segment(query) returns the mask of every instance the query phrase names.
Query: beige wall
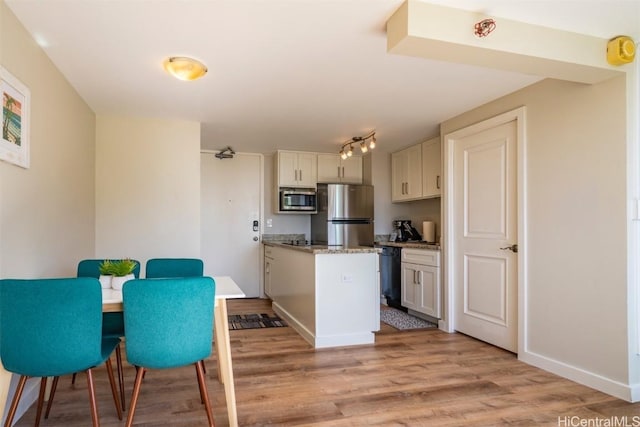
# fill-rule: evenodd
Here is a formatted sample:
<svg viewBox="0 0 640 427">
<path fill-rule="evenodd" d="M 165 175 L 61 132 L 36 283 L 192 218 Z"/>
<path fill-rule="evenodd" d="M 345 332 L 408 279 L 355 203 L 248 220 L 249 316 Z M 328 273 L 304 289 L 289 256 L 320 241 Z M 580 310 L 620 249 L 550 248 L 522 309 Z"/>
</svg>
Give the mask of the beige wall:
<svg viewBox="0 0 640 427">
<path fill-rule="evenodd" d="M 96 121 L 96 255 L 101 258 L 132 257 L 144 263 L 147 259 L 155 257 L 200 257 L 200 123 L 186 121 L 107 116 L 99 115 Z"/>
<path fill-rule="evenodd" d="M 625 77 L 620 77 L 595 85 L 584 85 L 554 80 L 546 80 L 442 123 L 442 135 L 521 106 L 526 105 L 526 190 L 528 243 L 526 250 L 528 268 L 525 301 L 527 334 L 523 359 L 571 375 L 576 379 L 628 384 L 627 337 L 626 153 L 626 118 Z"/>
<path fill-rule="evenodd" d="M 30 89 L 31 96 L 30 155 L 30 168 L 26 169 L 4 162 L 0 163 L 0 276 L 27 278 L 75 275 L 77 260 L 94 255 L 94 154 L 95 116 L 24 29 L 9 9 L 1 2 L 0 64 Z"/>
<path fill-rule="evenodd" d="M 51 63 L 46 55 L 31 38 L 4 3 L 0 1 L 0 65 L 29 88 L 31 96 L 30 121 L 30 169 L 25 169 L 0 160 L 0 278 L 33 278 L 75 276 L 78 259 L 94 256 L 94 153 L 95 115 Z M 18 419 L 36 398 L 39 383 L 36 379 L 28 381 L 16 415 Z M 9 390 L 0 387 L 0 400 L 13 395 L 18 377 L 14 375 Z M 7 375 L 3 370 L 0 375 Z"/>
</svg>

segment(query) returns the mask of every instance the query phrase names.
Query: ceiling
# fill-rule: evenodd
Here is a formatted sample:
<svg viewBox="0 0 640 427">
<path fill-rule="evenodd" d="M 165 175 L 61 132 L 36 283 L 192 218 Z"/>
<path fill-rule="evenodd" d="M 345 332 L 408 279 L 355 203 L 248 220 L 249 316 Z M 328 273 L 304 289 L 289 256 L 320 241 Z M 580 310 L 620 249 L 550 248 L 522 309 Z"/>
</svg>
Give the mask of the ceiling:
<svg viewBox="0 0 640 427">
<path fill-rule="evenodd" d="M 342 142 L 375 129 L 379 147 L 392 151 L 438 134 L 438 123 L 537 81 L 540 77 L 386 53 L 385 23 L 404 0 L 114 0 L 6 0 L 4 1 L 95 113 L 179 119 L 202 122 L 202 149 L 221 149 L 229 145 L 239 152 L 272 152 L 277 149 L 337 152 Z M 433 0 L 429 2 L 480 12 L 496 18 L 504 18 L 606 38 L 624 34 L 640 40 L 640 0 Z M 161 64 L 167 56 L 191 56 L 206 63 L 210 73 L 196 82 L 181 82 L 166 74 Z"/>
</svg>

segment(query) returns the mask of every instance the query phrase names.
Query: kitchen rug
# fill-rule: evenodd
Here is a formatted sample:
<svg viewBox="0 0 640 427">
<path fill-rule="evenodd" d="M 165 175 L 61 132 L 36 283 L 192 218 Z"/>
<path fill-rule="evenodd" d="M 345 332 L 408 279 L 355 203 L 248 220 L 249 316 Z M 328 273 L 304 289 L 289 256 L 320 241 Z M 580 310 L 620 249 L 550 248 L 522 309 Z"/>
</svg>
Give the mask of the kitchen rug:
<svg viewBox="0 0 640 427">
<path fill-rule="evenodd" d="M 390 307 L 388 308 L 382 308 L 380 312 L 380 320 L 385 323 L 397 329 L 404 330 L 414 329 L 435 328 L 437 325 L 417 317 L 411 315 L 403 311 Z"/>
<path fill-rule="evenodd" d="M 276 315 L 271 315 L 264 313 L 260 314 L 250 314 L 228 315 L 229 330 L 254 329 L 276 327 L 283 327 L 287 326 L 286 322 Z"/>
</svg>

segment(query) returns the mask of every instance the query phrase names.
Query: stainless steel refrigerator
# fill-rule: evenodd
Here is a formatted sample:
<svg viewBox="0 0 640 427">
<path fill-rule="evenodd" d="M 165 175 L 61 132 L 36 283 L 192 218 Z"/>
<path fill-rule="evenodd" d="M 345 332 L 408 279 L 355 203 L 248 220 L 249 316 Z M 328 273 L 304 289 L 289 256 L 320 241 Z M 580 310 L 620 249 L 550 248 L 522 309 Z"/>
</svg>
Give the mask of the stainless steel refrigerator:
<svg viewBox="0 0 640 427">
<path fill-rule="evenodd" d="M 331 246 L 342 246 L 346 247 L 363 246 L 373 246 L 374 242 L 373 211 L 373 186 L 367 185 L 339 184 L 317 184 L 317 214 L 311 216 L 311 240 L 313 244 L 325 244 Z"/>
</svg>

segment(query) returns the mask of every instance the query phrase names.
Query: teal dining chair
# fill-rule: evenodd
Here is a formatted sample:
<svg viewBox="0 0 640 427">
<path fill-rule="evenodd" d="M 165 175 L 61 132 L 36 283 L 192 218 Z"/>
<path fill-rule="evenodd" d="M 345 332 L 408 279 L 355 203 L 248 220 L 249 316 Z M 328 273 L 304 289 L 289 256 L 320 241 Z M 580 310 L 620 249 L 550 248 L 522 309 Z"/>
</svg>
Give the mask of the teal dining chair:
<svg viewBox="0 0 640 427">
<path fill-rule="evenodd" d="M 210 277 L 187 277 L 185 278 L 139 279 L 126 282 L 123 288 L 123 300 L 125 328 L 127 332 L 125 347 L 128 361 L 136 367 L 137 372 L 126 425 L 132 425 L 144 374 L 149 369 L 168 369 L 194 364 L 196 369 L 201 401 L 205 404 L 209 425 L 215 425 L 204 375 L 203 360 L 210 356 L 212 347 L 214 313 L 215 281 Z"/>
<path fill-rule="evenodd" d="M 120 338 L 125 336 L 123 314 L 120 312 L 103 313 L 103 324 L 102 328 L 104 337 Z M 106 259 L 84 259 L 79 262 L 77 268 L 77 277 L 87 277 L 100 278 L 100 266 Z M 124 411 L 126 407 L 124 385 L 124 374 L 122 362 L 121 349 L 119 345 L 116 349 L 116 362 L 122 407 Z M 136 262 L 136 266 L 133 272 L 135 278 L 139 278 L 141 266 L 140 261 L 132 260 Z M 48 414 L 51 401 L 49 402 L 45 418 Z M 75 383 L 75 373 L 72 378 L 72 384 Z"/>
<path fill-rule="evenodd" d="M 41 377 L 35 425 L 39 424 L 44 399 L 47 377 L 57 377 L 83 371 L 87 374 L 88 389 L 93 426 L 100 426 L 93 379 L 93 368 L 105 362 L 118 417 L 122 420 L 122 413 L 117 393 L 110 356 L 119 344 L 119 338 L 102 338 L 102 302 L 101 285 L 96 278 L 67 278 L 63 279 L 0 279 L 0 322 L 2 329 L 0 336 L 0 357 L 6 370 L 21 376 L 5 422 L 5 427 L 11 425 L 27 379 L 33 377 Z M 52 388 L 50 400 L 56 391 Z"/>
<path fill-rule="evenodd" d="M 147 260 L 145 267 L 145 278 L 165 278 L 188 277 L 199 277 L 203 276 L 203 262 L 201 259 L 193 258 L 156 258 Z"/>
</svg>

